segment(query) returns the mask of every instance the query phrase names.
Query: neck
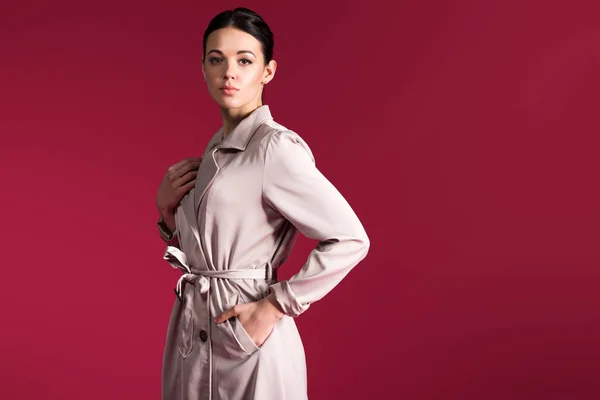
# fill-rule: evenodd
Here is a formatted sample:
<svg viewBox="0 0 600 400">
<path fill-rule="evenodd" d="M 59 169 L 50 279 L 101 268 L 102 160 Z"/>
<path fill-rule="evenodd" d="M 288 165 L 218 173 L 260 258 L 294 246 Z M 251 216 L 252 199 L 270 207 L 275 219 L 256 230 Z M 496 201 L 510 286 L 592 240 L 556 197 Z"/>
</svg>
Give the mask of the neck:
<svg viewBox="0 0 600 400">
<path fill-rule="evenodd" d="M 223 137 L 225 137 L 231 132 L 232 132 L 239 123 L 256 109 L 262 105 L 260 102 L 259 104 L 255 104 L 248 107 L 245 107 L 233 109 L 228 109 L 222 108 L 221 110 L 223 122 Z"/>
</svg>

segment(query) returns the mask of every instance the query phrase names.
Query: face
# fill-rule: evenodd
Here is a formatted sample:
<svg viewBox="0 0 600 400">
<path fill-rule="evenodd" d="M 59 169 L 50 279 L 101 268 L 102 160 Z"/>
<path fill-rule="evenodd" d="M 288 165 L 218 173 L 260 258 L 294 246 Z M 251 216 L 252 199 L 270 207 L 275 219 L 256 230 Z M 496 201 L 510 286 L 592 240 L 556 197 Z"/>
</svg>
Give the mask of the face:
<svg viewBox="0 0 600 400">
<path fill-rule="evenodd" d="M 206 53 L 203 63 L 203 72 L 210 95 L 222 108 L 242 113 L 250 111 L 262 105 L 261 96 L 264 84 L 268 83 L 273 78 L 277 63 L 273 60 L 265 66 L 261 43 L 251 35 L 235 28 L 228 27 L 214 31 L 208 36 L 206 46 Z"/>
</svg>

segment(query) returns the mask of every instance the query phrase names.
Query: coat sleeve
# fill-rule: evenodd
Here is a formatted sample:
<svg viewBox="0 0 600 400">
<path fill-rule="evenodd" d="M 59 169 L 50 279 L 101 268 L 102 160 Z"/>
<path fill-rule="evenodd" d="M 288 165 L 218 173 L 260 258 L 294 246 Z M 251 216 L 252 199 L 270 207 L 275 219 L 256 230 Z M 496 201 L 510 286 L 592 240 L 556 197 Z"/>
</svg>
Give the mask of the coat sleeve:
<svg viewBox="0 0 600 400">
<path fill-rule="evenodd" d="M 157 222 L 157 227 L 161 238 L 168 246 L 172 246 L 179 247 L 178 235 L 177 228 L 172 233 L 169 229 L 164 222 L 162 215 Z"/>
<path fill-rule="evenodd" d="M 288 280 L 281 281 L 270 286 L 270 290 L 286 315 L 295 317 L 301 314 L 314 302 L 319 300 L 329 292 L 362 260 L 366 257 L 370 243 L 364 228 L 357 216 L 343 196 L 317 168 L 311 150 L 301 137 L 292 131 L 280 131 L 273 134 L 266 148 L 263 182 L 263 197 L 268 204 L 290 222 L 305 236 L 318 242 L 299 271 Z"/>
</svg>

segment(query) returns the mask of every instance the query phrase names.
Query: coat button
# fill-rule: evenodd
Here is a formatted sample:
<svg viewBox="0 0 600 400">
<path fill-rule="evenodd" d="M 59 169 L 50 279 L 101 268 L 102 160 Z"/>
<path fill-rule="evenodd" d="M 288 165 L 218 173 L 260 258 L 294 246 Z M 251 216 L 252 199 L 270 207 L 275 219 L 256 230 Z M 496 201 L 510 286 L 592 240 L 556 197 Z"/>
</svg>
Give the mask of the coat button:
<svg viewBox="0 0 600 400">
<path fill-rule="evenodd" d="M 206 331 L 205 330 L 201 330 L 199 334 L 200 339 L 202 342 L 206 342 L 207 338 L 208 340 L 208 335 Z"/>
</svg>

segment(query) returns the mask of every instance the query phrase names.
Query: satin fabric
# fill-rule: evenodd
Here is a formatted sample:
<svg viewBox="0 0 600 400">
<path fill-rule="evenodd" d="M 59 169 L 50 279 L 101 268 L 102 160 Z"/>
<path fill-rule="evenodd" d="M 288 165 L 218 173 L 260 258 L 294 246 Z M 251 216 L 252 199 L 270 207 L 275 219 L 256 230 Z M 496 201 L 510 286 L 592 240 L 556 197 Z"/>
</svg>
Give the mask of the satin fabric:
<svg viewBox="0 0 600 400">
<path fill-rule="evenodd" d="M 168 243 L 163 258 L 173 267 L 182 270 L 182 278 L 174 284 L 176 294 L 167 332 L 162 371 L 162 400 L 298 400 L 307 398 L 306 362 L 303 344 L 294 320 L 314 303 L 330 292 L 368 253 L 369 241 L 363 225 L 344 197 L 317 168 L 310 148 L 299 135 L 274 121 L 268 105 L 262 105 L 246 117 L 224 139 L 222 126 L 211 138 L 203 155 L 194 187 L 182 199 L 175 212 L 177 247 Z M 261 346 L 256 345 L 236 317 L 217 325 L 212 318 L 237 304 L 260 300 L 272 292 L 285 314 Z M 287 259 L 299 233 L 318 242 L 302 266 L 290 266 L 298 271 L 288 280 L 277 281 L 277 271 Z"/>
</svg>

